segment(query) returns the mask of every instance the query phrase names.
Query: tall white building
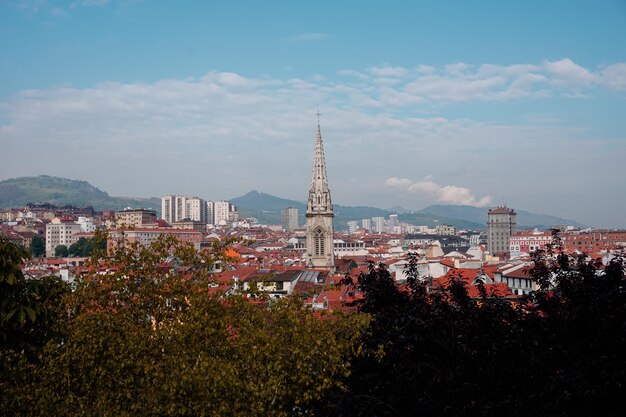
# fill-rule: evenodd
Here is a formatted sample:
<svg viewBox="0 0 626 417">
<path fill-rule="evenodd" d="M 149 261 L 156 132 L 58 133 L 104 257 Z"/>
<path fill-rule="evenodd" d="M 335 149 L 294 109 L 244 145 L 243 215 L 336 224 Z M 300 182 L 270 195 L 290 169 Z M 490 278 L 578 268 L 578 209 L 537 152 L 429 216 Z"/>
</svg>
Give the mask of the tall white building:
<svg viewBox="0 0 626 417">
<path fill-rule="evenodd" d="M 385 228 L 385 218 L 380 216 L 378 217 L 374 217 L 370 220 L 372 220 L 372 226 L 373 232 L 380 233 L 384 232 Z"/>
<path fill-rule="evenodd" d="M 179 222 L 183 220 L 190 220 L 198 222 L 207 223 L 208 221 L 207 201 L 198 197 L 185 196 L 181 195 L 169 195 L 162 197 L 162 219 L 171 224 L 175 222 Z"/>
<path fill-rule="evenodd" d="M 298 209 L 293 207 L 289 207 L 281 210 L 281 224 L 283 229 L 287 231 L 292 231 L 298 228 Z"/>
<path fill-rule="evenodd" d="M 213 214 L 214 218 L 213 220 L 213 224 L 218 225 L 226 225 L 229 220 L 230 207 L 230 203 L 227 201 L 217 201 L 213 203 Z"/>
<path fill-rule="evenodd" d="M 161 218 L 170 224 L 176 221 L 175 209 L 176 201 L 176 196 L 172 195 L 169 195 L 162 197 L 161 208 Z"/>
<path fill-rule="evenodd" d="M 487 234 L 488 242 L 488 249 L 491 255 L 500 256 L 506 256 L 509 252 L 510 238 L 516 231 L 516 213 L 515 211 L 504 206 L 488 210 Z"/>
<path fill-rule="evenodd" d="M 361 227 L 365 229 L 369 232 L 372 230 L 372 223 L 371 219 L 362 219 L 361 222 Z"/>
<path fill-rule="evenodd" d="M 68 247 L 74 243 L 74 235 L 81 232 L 81 225 L 72 221 L 64 221 L 58 218 L 56 218 L 46 225 L 46 256 L 50 257 L 54 256 L 55 248 L 60 245 L 64 245 Z"/>
<path fill-rule="evenodd" d="M 359 227 L 359 222 L 357 221 L 348 221 L 347 224 L 349 233 L 354 233 Z"/>
</svg>

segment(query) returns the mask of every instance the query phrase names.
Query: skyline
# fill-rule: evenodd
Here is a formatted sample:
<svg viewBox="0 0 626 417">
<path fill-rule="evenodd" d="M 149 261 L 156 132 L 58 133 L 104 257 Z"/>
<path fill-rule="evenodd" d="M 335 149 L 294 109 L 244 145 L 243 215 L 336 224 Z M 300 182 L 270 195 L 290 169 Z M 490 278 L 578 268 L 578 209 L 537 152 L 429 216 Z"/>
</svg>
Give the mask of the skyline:
<svg viewBox="0 0 626 417">
<path fill-rule="evenodd" d="M 0 2 L 0 77 L 6 81 L 0 84 L 0 179 L 45 174 L 85 180 L 115 196 L 128 195 L 145 197 L 187 193 L 213 199 L 230 199 L 254 189 L 298 201 L 305 200 L 310 182 L 310 165 L 319 108 L 331 192 L 335 204 L 420 209 L 431 204 L 507 205 L 516 208 L 568 218 L 599 227 L 626 227 L 626 182 L 617 169 L 626 156 L 626 49 L 626 4 L 620 1 L 531 3 L 504 5 L 497 2 L 396 3 L 387 9 L 361 3 L 298 5 L 278 2 L 260 7 L 252 2 L 218 5 L 194 4 L 183 9 L 160 2 L 90 0 L 70 2 L 36 1 Z"/>
</svg>

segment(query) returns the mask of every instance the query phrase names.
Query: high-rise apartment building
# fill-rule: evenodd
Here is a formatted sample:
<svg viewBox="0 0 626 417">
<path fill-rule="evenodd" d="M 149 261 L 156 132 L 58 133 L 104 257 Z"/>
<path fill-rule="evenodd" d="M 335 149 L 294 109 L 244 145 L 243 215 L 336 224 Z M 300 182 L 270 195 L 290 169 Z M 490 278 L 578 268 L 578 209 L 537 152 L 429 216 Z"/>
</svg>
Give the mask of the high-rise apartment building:
<svg viewBox="0 0 626 417">
<path fill-rule="evenodd" d="M 282 228 L 286 231 L 292 231 L 298 228 L 298 209 L 293 207 L 289 207 L 281 210 L 281 222 Z"/>
<path fill-rule="evenodd" d="M 214 218 L 213 224 L 218 225 L 225 225 L 229 222 L 230 204 L 228 201 L 216 201 L 213 205 L 213 214 Z"/>
<path fill-rule="evenodd" d="M 170 195 L 162 197 L 162 219 L 171 224 L 175 222 L 179 222 L 185 220 L 189 220 L 204 223 L 208 223 L 208 210 L 207 203 L 205 200 L 198 197 L 194 197 L 179 195 Z"/>
<path fill-rule="evenodd" d="M 500 256 L 507 256 L 509 253 L 509 244 L 510 238 L 516 231 L 516 213 L 514 210 L 510 209 L 505 206 L 501 206 L 494 209 L 489 209 L 488 214 L 487 231 L 488 249 L 491 255 Z"/>
<path fill-rule="evenodd" d="M 67 221 L 56 218 L 46 225 L 46 256 L 50 257 L 54 256 L 56 247 L 60 245 L 64 245 L 68 247 L 75 242 L 74 235 L 81 232 L 81 225 L 73 221 Z"/>
</svg>

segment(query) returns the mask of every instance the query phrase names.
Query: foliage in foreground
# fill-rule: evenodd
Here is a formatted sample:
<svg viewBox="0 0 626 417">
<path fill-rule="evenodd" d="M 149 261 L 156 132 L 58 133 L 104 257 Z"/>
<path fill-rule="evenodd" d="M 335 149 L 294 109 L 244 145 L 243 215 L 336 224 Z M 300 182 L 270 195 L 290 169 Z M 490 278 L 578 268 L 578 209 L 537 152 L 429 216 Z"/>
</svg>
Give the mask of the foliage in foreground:
<svg viewBox="0 0 626 417">
<path fill-rule="evenodd" d="M 584 256 L 570 257 L 561 252 L 536 253 L 532 273 L 542 286 L 541 290 L 517 302 L 484 296 L 477 300 L 470 299 L 462 280 L 452 280 L 448 289 L 432 293 L 426 292 L 426 284 L 418 281 L 413 258 L 408 288 L 397 288 L 385 267 L 371 265 L 368 273 L 360 276 L 357 283 L 365 293 L 365 298 L 359 305 L 359 310 L 372 315 L 371 325 L 364 341 L 363 354 L 352 359 L 353 371 L 347 383 L 348 391 L 334 396 L 320 414 L 336 416 L 521 416 L 531 413 L 542 416 L 622 415 L 626 402 L 623 394 L 626 382 L 626 285 L 622 258 L 613 259 L 601 273 L 598 261 L 586 262 Z"/>
<path fill-rule="evenodd" d="M 352 314 L 317 316 L 294 300 L 258 305 L 239 297 L 225 298 L 212 294 L 211 268 L 224 248 L 198 254 L 191 246 L 163 238 L 148 248 L 120 242 L 106 261 L 95 255 L 73 293 L 27 291 L 26 303 L 5 289 L 24 281 L 17 263 L 26 254 L 9 245 L 0 246 L 3 332 L 12 336 L 1 340 L 0 413 L 7 415 L 233 415 L 277 416 L 298 415 L 355 416 L 519 416 L 531 413 L 542 416 L 620 415 L 626 405 L 623 393 L 626 380 L 626 293 L 623 262 L 619 257 L 606 265 L 552 251 L 536 254 L 532 273 L 543 289 L 515 302 L 495 297 L 469 298 L 462 280 L 452 280 L 448 289 L 432 292 L 417 277 L 415 258 L 410 259 L 408 286 L 396 286 L 385 266 L 373 266 L 355 282 L 366 295 Z M 25 313 L 7 317 L 5 305 L 19 306 Z M 35 308 L 35 319 L 31 321 L 27 307 Z"/>
<path fill-rule="evenodd" d="M 349 373 L 348 358 L 363 321 L 355 317 L 317 317 L 294 300 L 265 305 L 253 304 L 239 297 L 227 298 L 210 295 L 211 269 L 221 248 L 217 247 L 211 252 L 196 253 L 193 247 L 164 237 L 148 248 L 121 242 L 106 261 L 94 258 L 79 281 L 76 291 L 66 297 L 63 302 L 68 313 L 67 328 L 62 340 L 51 340 L 41 352 L 42 363 L 34 367 L 20 360 L 13 363 L 13 375 L 0 381 L 4 394 L 0 400 L 0 410 L 11 415 L 123 416 L 128 415 L 211 415 L 218 416 L 307 414 L 311 407 L 331 390 L 341 389 L 341 382 Z"/>
</svg>

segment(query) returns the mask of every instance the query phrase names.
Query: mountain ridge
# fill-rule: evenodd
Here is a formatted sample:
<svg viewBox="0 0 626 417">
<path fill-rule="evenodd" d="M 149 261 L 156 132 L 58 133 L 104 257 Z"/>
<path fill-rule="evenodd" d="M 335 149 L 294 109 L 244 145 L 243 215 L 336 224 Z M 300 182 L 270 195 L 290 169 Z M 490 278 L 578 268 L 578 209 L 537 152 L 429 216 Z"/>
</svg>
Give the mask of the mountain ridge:
<svg viewBox="0 0 626 417">
<path fill-rule="evenodd" d="M 140 206 L 146 208 L 150 207 L 160 213 L 160 198 L 152 197 L 148 198 L 134 197 L 115 197 L 83 180 L 77 180 L 47 175 L 34 176 L 11 178 L 0 181 L 0 209 L 22 207 L 29 203 L 47 202 L 58 205 L 70 204 L 80 206 L 92 206 L 97 210 L 119 210 L 127 207 Z"/>
</svg>

